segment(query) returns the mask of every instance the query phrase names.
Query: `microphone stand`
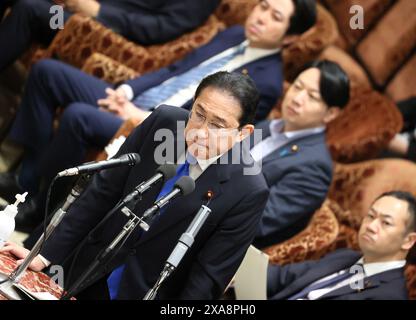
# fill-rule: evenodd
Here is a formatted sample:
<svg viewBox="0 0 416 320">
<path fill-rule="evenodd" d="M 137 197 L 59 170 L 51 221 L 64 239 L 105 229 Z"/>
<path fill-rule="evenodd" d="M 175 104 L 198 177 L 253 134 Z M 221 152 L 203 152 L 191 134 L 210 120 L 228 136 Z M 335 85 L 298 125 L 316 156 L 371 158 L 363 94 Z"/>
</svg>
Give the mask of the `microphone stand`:
<svg viewBox="0 0 416 320">
<path fill-rule="evenodd" d="M 138 224 L 144 231 L 148 231 L 149 227 L 147 220 L 151 220 L 155 213 L 156 209 L 160 209 L 161 207 L 155 205 L 151 208 L 145 211 L 145 212 L 140 218 L 127 207 L 127 203 L 134 203 L 134 205 L 139 201 L 141 201 L 143 193 L 150 189 L 150 186 L 146 186 L 146 183 L 142 183 L 130 194 L 114 208 L 111 211 L 111 213 L 115 212 L 119 208 L 123 206 L 121 210 L 123 214 L 130 218 L 124 226 L 122 230 L 107 247 L 96 256 L 94 260 L 69 289 L 65 295 L 61 297 L 61 300 L 66 300 L 78 293 L 88 285 L 91 281 L 90 275 L 114 250 L 121 241 L 124 240 L 121 244 L 118 249 L 120 249 Z M 183 192 L 181 188 L 177 187 L 175 191 L 170 193 L 160 200 L 164 205 L 174 197 Z M 182 177 L 177 181 L 184 181 L 185 184 L 189 179 L 194 183 L 192 179 L 188 177 Z M 111 260 L 114 256 L 114 253 L 110 258 Z M 194 184 L 192 189 L 194 189 Z"/>
<path fill-rule="evenodd" d="M 0 285 L 0 294 L 11 300 L 21 300 L 20 295 L 16 291 L 15 285 L 19 283 L 22 277 L 32 261 L 39 253 L 44 243 L 50 236 L 62 220 L 64 217 L 68 209 L 76 199 L 80 196 L 90 179 L 91 175 L 82 175 L 78 180 L 63 204 L 54 214 L 49 224 L 46 229 L 45 233 L 42 233 L 30 252 L 23 261 L 21 265 L 17 268 L 7 277 L 5 282 Z"/>
<path fill-rule="evenodd" d="M 191 223 L 187 230 L 181 236 L 177 244 L 170 255 L 165 264 L 164 268 L 160 274 L 160 275 L 153 287 L 148 291 L 143 300 L 154 300 L 160 287 L 165 281 L 172 273 L 177 267 L 183 258 L 189 248 L 193 245 L 195 237 L 211 212 L 211 209 L 204 205 L 202 205 L 200 209 Z"/>
<path fill-rule="evenodd" d="M 74 296 L 78 293 L 91 281 L 89 277 L 94 270 L 113 252 L 122 239 L 126 240 L 138 224 L 144 231 L 148 231 L 150 227 L 145 221 L 143 217 L 139 217 L 132 212 L 128 207 L 130 204 L 133 208 L 142 198 L 143 194 L 147 192 L 155 182 L 159 180 L 160 178 L 153 177 L 151 180 L 143 182 L 138 186 L 118 204 L 110 211 L 108 215 L 111 215 L 122 207 L 121 212 L 128 217 L 131 217 L 123 227 L 122 231 L 118 234 L 108 246 L 97 255 L 92 263 L 88 267 L 86 271 L 79 277 L 65 294 L 61 298 L 61 300 L 67 300 L 72 296 Z"/>
<path fill-rule="evenodd" d="M 78 293 L 88 285 L 91 280 L 88 279 L 91 274 L 114 250 L 117 246 L 123 239 L 127 240 L 127 239 L 135 228 L 139 225 L 146 231 L 149 229 L 149 225 L 141 218 L 136 215 L 126 206 L 121 209 L 124 214 L 130 218 L 124 226 L 122 230 L 105 249 L 101 251 L 80 277 L 76 280 L 72 286 L 67 292 L 60 300 L 66 300 Z"/>
</svg>

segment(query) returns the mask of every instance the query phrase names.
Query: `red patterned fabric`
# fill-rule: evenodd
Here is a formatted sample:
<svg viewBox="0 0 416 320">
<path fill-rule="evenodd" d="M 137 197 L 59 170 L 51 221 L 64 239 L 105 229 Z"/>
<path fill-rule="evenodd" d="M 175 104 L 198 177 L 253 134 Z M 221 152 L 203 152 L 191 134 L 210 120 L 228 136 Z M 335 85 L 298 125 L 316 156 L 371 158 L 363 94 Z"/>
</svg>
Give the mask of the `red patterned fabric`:
<svg viewBox="0 0 416 320">
<path fill-rule="evenodd" d="M 59 298 L 63 290 L 53 281 L 46 274 L 42 273 L 35 272 L 28 270 L 19 283 L 27 289 L 33 292 L 48 292 L 55 297 Z M 16 259 L 10 255 L 6 254 L 0 253 L 0 273 L 5 274 L 10 274 L 16 267 Z M 7 300 L 5 297 L 0 294 L 0 300 Z"/>
</svg>

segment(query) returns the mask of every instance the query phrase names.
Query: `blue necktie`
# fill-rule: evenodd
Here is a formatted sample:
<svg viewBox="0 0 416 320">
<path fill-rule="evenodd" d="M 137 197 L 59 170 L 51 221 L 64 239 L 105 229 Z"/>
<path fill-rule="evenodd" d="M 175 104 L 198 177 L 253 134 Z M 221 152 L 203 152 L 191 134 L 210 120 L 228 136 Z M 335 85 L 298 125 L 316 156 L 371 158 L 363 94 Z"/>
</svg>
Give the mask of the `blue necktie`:
<svg viewBox="0 0 416 320">
<path fill-rule="evenodd" d="M 117 268 L 113 270 L 113 271 L 107 279 L 107 283 L 111 300 L 115 300 L 118 296 L 119 288 L 122 276 L 126 265 L 124 264 Z M 189 167 L 190 163 L 185 159 L 185 163 L 177 167 L 176 175 L 167 181 L 165 183 L 162 189 L 156 199 L 159 199 L 167 194 L 172 190 L 174 185 L 179 178 L 183 176 L 189 176 Z M 163 214 L 165 208 L 160 209 L 160 214 Z"/>
<path fill-rule="evenodd" d="M 236 56 L 244 53 L 246 46 L 243 42 L 228 54 L 207 64 L 201 64 L 179 75 L 167 82 L 165 82 L 157 86 L 150 88 L 138 96 L 133 101 L 133 103 L 143 109 L 148 110 L 156 107 L 169 98 L 181 90 L 190 87 L 188 86 L 199 84 L 203 78 L 220 69 L 233 59 Z"/>
<path fill-rule="evenodd" d="M 294 295 L 288 298 L 288 300 L 295 300 L 301 298 L 305 298 L 310 292 L 327 287 L 333 286 L 355 275 L 355 273 L 350 273 L 347 269 L 346 272 L 340 274 L 334 277 L 324 281 L 321 281 L 317 283 L 313 283 L 306 287 L 301 291 Z"/>
</svg>

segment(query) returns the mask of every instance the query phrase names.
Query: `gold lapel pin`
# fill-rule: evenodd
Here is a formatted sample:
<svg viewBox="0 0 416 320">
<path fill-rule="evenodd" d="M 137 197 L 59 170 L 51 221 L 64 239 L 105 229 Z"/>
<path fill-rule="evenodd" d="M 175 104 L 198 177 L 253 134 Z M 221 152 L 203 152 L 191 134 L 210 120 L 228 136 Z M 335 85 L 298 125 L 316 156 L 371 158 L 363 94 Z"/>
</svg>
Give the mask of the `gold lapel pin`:
<svg viewBox="0 0 416 320">
<path fill-rule="evenodd" d="M 299 150 L 299 149 L 298 145 L 292 145 L 291 150 L 293 152 L 298 152 Z"/>
<path fill-rule="evenodd" d="M 248 75 L 248 70 L 247 69 L 243 69 L 242 72 L 243 75 Z"/>
</svg>

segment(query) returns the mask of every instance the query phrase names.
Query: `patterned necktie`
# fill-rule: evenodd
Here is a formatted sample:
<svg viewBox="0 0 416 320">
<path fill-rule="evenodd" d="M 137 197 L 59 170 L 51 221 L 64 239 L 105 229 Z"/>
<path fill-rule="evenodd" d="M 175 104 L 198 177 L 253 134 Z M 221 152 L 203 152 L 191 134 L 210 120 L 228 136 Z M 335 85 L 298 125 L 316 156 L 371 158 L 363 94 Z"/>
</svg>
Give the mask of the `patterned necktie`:
<svg viewBox="0 0 416 320">
<path fill-rule="evenodd" d="M 156 107 L 181 90 L 187 88 L 192 85 L 196 85 L 200 83 L 202 79 L 217 70 L 219 70 L 223 67 L 235 57 L 240 54 L 243 54 L 246 48 L 246 43 L 242 43 L 224 57 L 221 57 L 207 64 L 206 63 L 202 63 L 186 72 L 183 73 L 157 86 L 150 88 L 138 96 L 133 101 L 133 103 L 143 109 L 148 110 Z"/>
<path fill-rule="evenodd" d="M 333 286 L 349 278 L 353 277 L 356 273 L 350 273 L 348 268 L 344 273 L 339 274 L 336 276 L 326 280 L 315 283 L 313 283 L 306 287 L 301 291 L 294 295 L 288 298 L 288 300 L 296 300 L 298 299 L 307 297 L 310 292 L 320 289 Z"/>
<path fill-rule="evenodd" d="M 117 268 L 113 270 L 113 271 L 107 279 L 107 285 L 109 290 L 110 298 L 111 300 L 115 300 L 118 296 L 119 288 L 123 273 L 126 265 L 124 264 Z M 172 190 L 174 185 L 180 177 L 185 176 L 189 176 L 189 168 L 190 164 L 186 159 L 183 165 L 178 166 L 176 171 L 176 175 L 167 181 L 165 183 L 162 189 L 156 199 L 158 200 L 169 193 Z M 164 214 L 165 208 L 160 208 L 160 214 Z"/>
</svg>

